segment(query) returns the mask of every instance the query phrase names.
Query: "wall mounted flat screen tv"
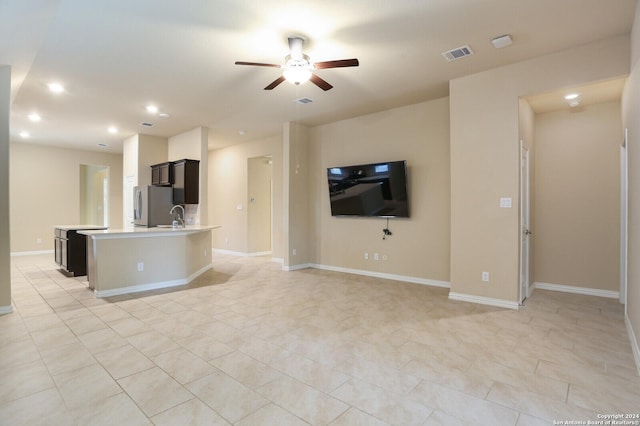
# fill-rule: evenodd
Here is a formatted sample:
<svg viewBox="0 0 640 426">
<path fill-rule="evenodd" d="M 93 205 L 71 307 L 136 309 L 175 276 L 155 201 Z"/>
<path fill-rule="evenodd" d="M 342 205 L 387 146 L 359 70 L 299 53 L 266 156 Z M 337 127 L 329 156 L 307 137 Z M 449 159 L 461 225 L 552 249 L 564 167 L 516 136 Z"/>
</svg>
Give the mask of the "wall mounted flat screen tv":
<svg viewBox="0 0 640 426">
<path fill-rule="evenodd" d="M 327 168 L 327 172 L 331 211 L 332 216 L 396 217 L 409 217 L 406 161 L 395 161 L 378 163 Z"/>
</svg>

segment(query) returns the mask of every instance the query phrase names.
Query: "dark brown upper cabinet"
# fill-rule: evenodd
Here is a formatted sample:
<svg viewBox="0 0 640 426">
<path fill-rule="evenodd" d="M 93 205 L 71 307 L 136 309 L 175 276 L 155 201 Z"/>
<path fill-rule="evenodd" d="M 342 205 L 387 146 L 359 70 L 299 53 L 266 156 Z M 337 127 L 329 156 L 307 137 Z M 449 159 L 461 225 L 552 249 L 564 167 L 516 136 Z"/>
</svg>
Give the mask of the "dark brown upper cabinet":
<svg viewBox="0 0 640 426">
<path fill-rule="evenodd" d="M 173 183 L 173 200 L 174 204 L 199 204 L 199 160 L 182 159 L 184 160 L 173 161 L 173 174 L 174 178 Z"/>
<path fill-rule="evenodd" d="M 173 162 L 163 162 L 165 163 L 156 164 L 151 166 L 152 170 L 152 185 L 157 186 L 170 186 L 174 183 L 173 168 Z"/>
</svg>

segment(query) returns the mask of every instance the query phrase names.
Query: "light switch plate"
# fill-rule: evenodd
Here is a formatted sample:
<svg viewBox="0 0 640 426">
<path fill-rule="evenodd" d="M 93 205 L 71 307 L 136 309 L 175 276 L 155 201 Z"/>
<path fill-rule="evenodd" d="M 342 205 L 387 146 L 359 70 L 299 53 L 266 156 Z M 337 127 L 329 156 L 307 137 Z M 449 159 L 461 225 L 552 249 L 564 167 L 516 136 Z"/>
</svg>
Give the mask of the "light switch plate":
<svg viewBox="0 0 640 426">
<path fill-rule="evenodd" d="M 512 198 L 508 197 L 502 197 L 504 198 L 500 198 L 500 208 L 512 208 Z"/>
</svg>

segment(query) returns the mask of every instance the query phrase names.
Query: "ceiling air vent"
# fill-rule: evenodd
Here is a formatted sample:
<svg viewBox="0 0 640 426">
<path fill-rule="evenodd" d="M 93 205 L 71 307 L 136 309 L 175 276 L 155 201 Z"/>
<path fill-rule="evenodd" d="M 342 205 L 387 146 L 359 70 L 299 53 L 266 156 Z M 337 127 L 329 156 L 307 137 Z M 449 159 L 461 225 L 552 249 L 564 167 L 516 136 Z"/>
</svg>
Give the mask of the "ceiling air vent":
<svg viewBox="0 0 640 426">
<path fill-rule="evenodd" d="M 313 100 L 309 98 L 305 97 L 297 99 L 293 102 L 295 102 L 299 104 L 308 104 L 313 102 Z"/>
<path fill-rule="evenodd" d="M 153 123 L 146 122 L 142 122 L 138 125 L 145 127 L 149 127 L 148 128 L 155 126 L 154 125 Z"/>
<path fill-rule="evenodd" d="M 464 57 L 473 55 L 474 53 L 470 46 L 466 45 L 443 53 L 442 54 L 445 59 L 450 62 Z"/>
</svg>

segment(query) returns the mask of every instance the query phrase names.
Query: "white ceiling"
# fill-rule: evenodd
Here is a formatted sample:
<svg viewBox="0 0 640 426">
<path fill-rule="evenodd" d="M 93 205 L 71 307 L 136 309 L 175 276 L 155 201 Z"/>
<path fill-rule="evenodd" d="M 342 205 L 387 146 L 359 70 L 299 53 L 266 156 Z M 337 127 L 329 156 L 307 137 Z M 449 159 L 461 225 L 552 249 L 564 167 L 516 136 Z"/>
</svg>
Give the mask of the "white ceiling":
<svg viewBox="0 0 640 426">
<path fill-rule="evenodd" d="M 138 132 L 169 137 L 199 126 L 210 127 L 210 149 L 280 133 L 283 122 L 296 121 L 311 126 L 448 95 L 448 83 L 450 79 L 602 39 L 630 32 L 637 0 L 323 0 L 275 1 L 271 0 L 0 0 L 0 64 L 12 65 L 11 141 L 121 152 L 122 140 Z M 299 86 L 283 83 L 271 92 L 262 89 L 280 75 L 277 68 L 237 66 L 235 60 L 274 63 L 281 63 L 288 52 L 287 36 L 300 35 L 306 39 L 303 51 L 316 61 L 358 57 L 361 67 L 318 70 L 317 74 L 335 86 L 327 93 L 310 83 Z M 441 52 L 469 44 L 476 54 L 451 63 L 443 59 Z M 507 33 L 515 40 L 512 46 L 495 50 L 489 40 Z M 47 91 L 47 83 L 59 80 L 67 90 L 56 96 Z M 143 107 L 152 102 L 171 117 L 150 116 Z M 36 110 L 43 120 L 32 124 L 27 116 Z M 304 96 L 315 102 L 302 106 L 293 101 Z M 110 136 L 106 130 L 109 125 L 118 126 L 119 134 Z M 25 140 L 19 137 L 20 131 L 30 131 L 31 137 Z M 156 124 L 148 129 L 138 125 L 144 121 Z M 97 143 L 108 143 L 108 148 L 98 148 Z"/>
</svg>

